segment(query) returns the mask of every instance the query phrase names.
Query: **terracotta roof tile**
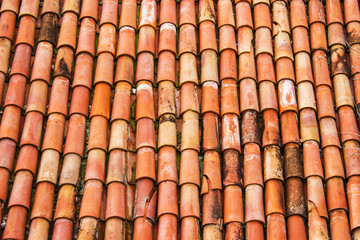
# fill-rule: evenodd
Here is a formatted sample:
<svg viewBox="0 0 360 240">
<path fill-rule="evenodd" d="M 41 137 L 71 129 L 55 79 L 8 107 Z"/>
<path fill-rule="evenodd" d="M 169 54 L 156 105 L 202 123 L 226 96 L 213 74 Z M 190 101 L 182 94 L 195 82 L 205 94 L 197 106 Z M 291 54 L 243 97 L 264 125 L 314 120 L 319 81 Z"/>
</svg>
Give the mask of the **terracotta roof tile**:
<svg viewBox="0 0 360 240">
<path fill-rule="evenodd" d="M 270 1 L 188 0 L 134 1 L 58 0 L 16 1 L 2 0 L 0 14 L 0 94 L 1 102 L 0 147 L 0 201 L 3 226 L 1 237 L 5 239 L 39 239 L 49 237 L 56 239 L 120 238 L 127 239 L 246 239 L 338 239 L 356 239 L 360 234 L 360 225 L 358 197 L 360 165 L 358 150 L 360 142 L 357 109 L 359 103 L 360 64 L 358 60 L 360 12 L 358 2 L 351 0 Z"/>
</svg>

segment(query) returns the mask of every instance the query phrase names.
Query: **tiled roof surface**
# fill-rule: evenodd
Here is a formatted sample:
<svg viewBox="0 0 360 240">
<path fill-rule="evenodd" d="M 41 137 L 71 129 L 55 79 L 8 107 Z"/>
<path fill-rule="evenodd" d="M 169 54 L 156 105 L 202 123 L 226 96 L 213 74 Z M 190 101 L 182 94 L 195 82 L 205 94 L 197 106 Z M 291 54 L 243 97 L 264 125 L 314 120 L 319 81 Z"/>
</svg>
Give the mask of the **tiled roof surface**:
<svg viewBox="0 0 360 240">
<path fill-rule="evenodd" d="M 121 0 L 2 0 L 0 14 L 0 86 L 1 112 L 0 135 L 0 239 L 130 239 L 141 240 L 208 239 L 291 240 L 360 239 L 360 137 L 359 133 L 360 79 L 360 13 L 358 0 L 197 0 Z"/>
</svg>

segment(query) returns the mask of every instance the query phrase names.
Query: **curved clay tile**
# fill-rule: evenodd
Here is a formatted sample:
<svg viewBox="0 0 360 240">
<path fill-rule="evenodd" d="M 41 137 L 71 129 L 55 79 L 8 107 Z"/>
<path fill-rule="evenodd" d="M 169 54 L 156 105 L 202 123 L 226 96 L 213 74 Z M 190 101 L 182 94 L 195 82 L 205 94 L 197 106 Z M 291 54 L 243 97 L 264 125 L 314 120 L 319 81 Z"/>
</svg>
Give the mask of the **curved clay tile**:
<svg viewBox="0 0 360 240">
<path fill-rule="evenodd" d="M 358 196 L 360 165 L 358 123 L 355 112 L 360 102 L 359 88 L 360 12 L 358 2 L 353 0 L 302 1 L 270 0 L 218 0 L 183 1 L 167 0 L 156 1 L 114 0 L 17 1 L 2 0 L 0 12 L 0 155 L 0 191 L 1 221 L 5 223 L 3 239 L 36 239 L 49 238 L 58 239 L 87 238 L 156 239 L 300 239 L 357 238 L 360 234 Z"/>
</svg>

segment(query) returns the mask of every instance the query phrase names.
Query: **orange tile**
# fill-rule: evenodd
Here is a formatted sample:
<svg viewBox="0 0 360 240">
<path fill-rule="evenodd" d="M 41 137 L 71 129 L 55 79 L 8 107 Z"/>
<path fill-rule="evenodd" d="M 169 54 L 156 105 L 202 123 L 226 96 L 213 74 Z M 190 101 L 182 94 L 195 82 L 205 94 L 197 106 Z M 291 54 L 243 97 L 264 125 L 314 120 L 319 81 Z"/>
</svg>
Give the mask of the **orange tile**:
<svg viewBox="0 0 360 240">
<path fill-rule="evenodd" d="M 228 78 L 231 79 L 236 80 L 237 78 L 237 62 L 236 57 L 237 59 L 236 53 L 237 52 L 229 49 L 226 49 L 220 53 L 220 64 L 219 68 L 220 74 L 220 80 L 223 80 Z"/>
<path fill-rule="evenodd" d="M 292 30 L 293 49 L 295 55 L 296 54 L 300 52 L 305 52 L 310 53 L 310 45 L 309 41 L 308 30 L 304 27 L 300 26 L 302 27 L 297 27 Z M 298 2 L 303 2 L 301 1 L 295 1 Z"/>
<path fill-rule="evenodd" d="M 260 28 L 256 30 L 255 35 L 255 56 L 257 56 L 260 54 L 264 53 L 268 53 L 269 55 L 273 55 L 273 47 L 271 35 L 271 31 L 267 28 Z"/>
<path fill-rule="evenodd" d="M 178 50 L 179 55 L 180 55 L 187 52 L 195 54 L 197 54 L 196 34 L 196 31 L 195 26 L 189 24 L 185 24 L 180 27 Z"/>
<path fill-rule="evenodd" d="M 356 154 L 356 152 L 359 146 L 359 144 L 357 141 L 353 141 L 351 140 L 344 143 L 344 152 L 343 150 L 344 158 L 344 164 L 346 172 L 346 177 L 348 178 L 350 177 L 358 174 L 360 169 L 359 159 L 359 155 Z"/>
<path fill-rule="evenodd" d="M 223 26 L 229 25 L 234 27 L 235 25 L 235 21 L 233 16 L 234 12 L 233 8 L 232 1 L 228 0 L 217 1 L 217 11 L 218 27 L 220 28 L 220 32 Z"/>
<path fill-rule="evenodd" d="M 283 113 L 280 118 L 281 124 L 281 128 L 282 144 L 284 145 L 291 142 L 295 143 L 299 143 L 299 133 L 296 113 L 292 111 L 288 111 L 284 113 Z"/>
<path fill-rule="evenodd" d="M 235 7 L 236 19 L 236 27 L 237 29 L 244 26 L 249 26 L 247 27 L 253 28 L 253 24 L 251 12 L 251 8 L 250 4 L 244 1 L 241 1 L 237 3 Z"/>
<path fill-rule="evenodd" d="M 48 221 L 44 219 L 40 218 L 35 218 L 37 219 L 32 220 L 30 227 L 29 234 L 28 238 L 36 238 L 38 239 L 48 235 L 49 225 L 50 225 Z"/>
<path fill-rule="evenodd" d="M 7 11 L 11 11 L 15 13 L 16 15 L 19 11 L 20 1 L 3 1 L 1 7 L 1 13 Z"/>
<path fill-rule="evenodd" d="M 26 84 L 27 79 L 23 76 L 18 74 L 13 76 L 12 76 L 10 80 L 5 98 L 4 105 L 4 107 L 11 105 L 15 107 L 17 107 L 21 109 L 24 107 Z M 55 82 L 54 85 L 56 84 Z"/>
<path fill-rule="evenodd" d="M 208 112 L 210 113 L 207 113 L 203 114 L 202 121 L 203 129 L 202 133 L 203 137 L 202 147 L 202 151 L 212 150 L 216 150 L 219 151 L 220 149 L 220 141 L 219 122 L 218 115 Z"/>
<path fill-rule="evenodd" d="M 226 150 L 227 149 L 234 149 L 239 151 L 240 152 L 241 151 L 240 140 L 240 133 L 239 118 L 237 115 L 233 114 L 227 114 L 222 117 L 222 146 L 222 151 Z"/>
<path fill-rule="evenodd" d="M 0 178 L 2 182 L 2 187 L 0 193 L 0 197 L 1 201 L 6 201 L 7 197 L 8 186 L 10 174 L 9 170 L 4 168 L 0 168 Z"/>
<path fill-rule="evenodd" d="M 317 176 L 307 177 L 307 191 L 308 205 L 311 203 L 317 210 L 319 217 L 321 216 L 322 218 L 327 219 L 328 217 L 327 207 L 326 205 L 324 192 L 322 179 Z M 312 209 L 312 208 L 308 206 L 308 208 Z"/>
<path fill-rule="evenodd" d="M 195 1 L 191 0 L 184 0 L 186 1 L 181 1 L 180 6 L 181 15 L 180 13 L 179 27 L 185 24 L 190 24 L 196 26 L 195 7 Z"/>
<path fill-rule="evenodd" d="M 200 143 L 199 122 L 199 118 L 198 114 L 192 111 L 188 111 L 183 114 L 182 130 L 181 147 L 182 151 L 188 149 L 192 149 L 198 151 L 200 151 Z"/>
<path fill-rule="evenodd" d="M 342 14 L 340 1 L 334 0 L 327 0 L 326 3 L 326 10 L 327 24 L 329 25 L 333 23 L 339 23 L 343 25 L 343 16 Z"/>
<path fill-rule="evenodd" d="M 274 65 L 272 59 L 272 57 L 268 54 L 259 54 L 257 57 L 256 63 L 257 65 L 257 76 L 258 82 L 264 81 L 267 80 L 271 81 L 275 83 L 275 74 Z"/>
<path fill-rule="evenodd" d="M 316 22 L 322 23 L 325 24 L 325 11 L 322 3 L 318 0 L 310 0 L 308 6 L 308 12 L 309 22 L 311 25 Z"/>
<path fill-rule="evenodd" d="M 265 183 L 265 207 L 267 218 L 270 216 L 281 214 L 285 214 L 285 200 L 283 182 L 278 180 L 270 180 Z"/>
<path fill-rule="evenodd" d="M 147 118 L 155 120 L 154 99 L 154 95 L 152 85 L 150 82 L 146 81 L 141 81 L 137 83 L 136 99 L 137 103 L 136 112 L 136 120 L 138 120 L 142 118 Z"/>
<path fill-rule="evenodd" d="M 214 23 L 210 21 L 204 21 L 199 24 L 199 42 L 200 46 L 199 49 L 201 54 L 204 50 L 211 50 L 209 49 L 216 51 L 218 50 L 216 38 L 216 32 L 215 30 L 216 28 Z M 213 2 L 208 0 L 207 0 L 203 0 L 199 2 L 206 2 L 204 1 Z"/>
<path fill-rule="evenodd" d="M 295 86 L 293 81 L 289 80 L 283 80 L 278 83 L 278 92 L 279 104 L 280 114 L 281 114 L 287 111 L 293 111 L 297 114 L 297 103 L 296 99 Z"/>
<path fill-rule="evenodd" d="M 176 239 L 177 237 L 177 217 L 171 214 L 166 214 L 161 216 L 160 215 L 158 222 L 158 238 L 163 239 Z"/>
<path fill-rule="evenodd" d="M 197 218 L 193 217 L 188 217 L 181 220 L 181 227 L 180 234 L 181 238 L 186 239 L 192 239 L 197 240 L 195 239 L 200 239 L 200 230 L 199 221 Z"/>
<path fill-rule="evenodd" d="M 336 123 L 334 119 L 330 118 L 323 118 L 322 120 L 321 118 L 319 122 L 320 126 L 320 133 L 322 141 L 322 148 L 324 148 L 328 146 L 335 146 L 340 147 L 340 144 L 336 126 Z"/>
<path fill-rule="evenodd" d="M 264 228 L 263 223 L 256 221 L 251 221 L 246 224 L 245 231 L 245 237 L 248 239 L 257 239 L 261 240 L 265 239 L 264 236 Z"/>
<path fill-rule="evenodd" d="M 345 46 L 346 45 L 345 40 L 344 30 L 342 24 L 338 23 L 334 23 L 328 26 L 328 46 L 330 47 L 337 44 Z"/>
<path fill-rule="evenodd" d="M 358 188 L 360 180 L 358 176 L 354 176 L 354 177 L 349 178 L 347 185 L 347 196 L 349 207 L 349 215 L 350 229 L 353 230 L 358 227 L 359 227 L 360 222 L 359 215 L 359 205 L 358 207 L 359 201 L 359 190 Z"/>
<path fill-rule="evenodd" d="M 105 229 L 105 233 L 104 233 L 107 238 L 112 239 L 116 238 L 116 236 L 121 236 L 125 235 L 125 222 L 123 219 L 117 218 L 111 218 L 106 221 Z"/>
<path fill-rule="evenodd" d="M 274 38 L 274 50 L 275 56 L 274 60 L 277 61 L 282 58 L 288 58 L 291 60 L 293 60 L 293 55 L 291 43 L 290 36 L 288 33 L 284 32 L 279 32 Z"/>
<path fill-rule="evenodd" d="M 155 30 L 156 26 L 156 23 L 157 19 L 156 12 L 157 4 L 155 1 L 151 0 L 146 0 L 148 1 L 142 1 L 141 4 L 140 14 L 138 28 L 139 26 L 139 29 L 144 26 L 150 26 L 154 28 Z"/>
<path fill-rule="evenodd" d="M 246 78 L 245 78 L 240 81 L 240 110 L 243 114 L 244 111 L 250 110 L 259 111 L 259 106 L 257 96 L 256 84 L 255 80 Z"/>
<path fill-rule="evenodd" d="M 245 26 L 240 28 L 239 28 L 237 32 L 238 32 L 237 38 L 238 46 L 238 55 L 239 55 L 243 53 L 248 53 L 252 50 L 253 46 L 253 31 L 251 27 Z"/>
<path fill-rule="evenodd" d="M 105 24 L 101 26 L 99 36 L 98 46 L 97 51 L 97 55 L 102 54 L 100 53 L 108 52 L 112 54 L 113 55 L 115 55 L 115 46 L 116 30 L 115 26 L 111 24 Z"/>
<path fill-rule="evenodd" d="M 36 172 L 36 168 L 38 155 L 38 149 L 35 147 L 31 145 L 26 145 L 21 148 L 17 161 L 15 170 L 16 172 L 18 171 L 25 170 L 29 171 L 33 174 L 37 173 Z"/>
<path fill-rule="evenodd" d="M 243 215 L 242 191 L 241 187 L 233 185 L 229 186 L 224 189 L 224 224 L 229 224 L 232 222 L 236 222 L 243 223 L 244 218 Z"/>
<path fill-rule="evenodd" d="M 2 59 L 0 62 L 0 70 L 3 74 L 7 74 L 9 66 L 9 60 L 11 48 L 11 41 L 8 39 L 3 39 L 1 40 L 0 41 L 0 49 L 2 53 L 3 58 Z"/>
<path fill-rule="evenodd" d="M 180 197 L 180 218 L 193 217 L 200 218 L 200 210 L 199 195 L 199 191 L 197 186 L 193 184 L 185 184 L 181 186 Z"/>
<path fill-rule="evenodd" d="M 345 23 L 347 24 L 351 22 L 360 20 L 359 3 L 356 1 L 351 0 L 349 1 L 344 2 L 344 13 Z"/>
<path fill-rule="evenodd" d="M 51 222 L 54 200 L 55 187 L 52 183 L 46 182 L 42 182 L 37 185 L 31 215 L 31 219 L 38 218 L 43 218 Z"/>
<path fill-rule="evenodd" d="M 334 103 L 331 88 L 325 85 L 321 85 L 316 88 L 316 100 L 317 104 L 318 118 L 320 119 L 324 117 L 330 117 L 335 118 Z"/>
<path fill-rule="evenodd" d="M 333 238 L 341 238 L 349 240 L 351 239 L 351 235 L 350 233 L 348 216 L 344 210 L 337 210 L 330 213 L 330 233 Z"/>
<path fill-rule="evenodd" d="M 177 25 L 176 6 L 176 1 L 172 0 L 166 0 L 160 2 L 160 7 L 159 24 L 161 25 L 165 23 L 171 23 L 175 25 Z"/>
<path fill-rule="evenodd" d="M 313 176 L 317 176 L 321 178 L 323 178 L 324 177 L 322 163 L 319 146 L 318 142 L 314 141 L 308 141 L 304 143 L 303 144 L 303 155 L 304 173 L 304 177 L 307 178 Z"/>
<path fill-rule="evenodd" d="M 85 1 L 82 5 L 80 13 L 80 19 L 87 18 L 92 18 L 95 20 L 97 20 L 98 12 L 98 5 L 96 0 L 88 0 L 90 1 Z"/>
<path fill-rule="evenodd" d="M 268 216 L 267 217 L 267 234 L 266 239 L 270 240 L 275 239 L 283 240 L 287 239 L 286 228 L 286 224 L 284 215 L 276 214 L 272 214 Z"/>
<path fill-rule="evenodd" d="M 340 125 L 340 132 L 339 132 L 341 139 L 342 144 L 346 141 L 351 140 L 360 141 L 360 137 L 358 133 L 359 131 L 357 125 L 354 110 L 350 107 L 348 106 L 344 106 L 338 109 L 338 113 Z"/>
<path fill-rule="evenodd" d="M 288 58 L 281 58 L 276 61 L 276 78 L 277 82 L 280 82 L 282 80 L 291 80 L 295 82 L 295 76 L 294 69 L 294 65 L 292 60 Z"/>
<path fill-rule="evenodd" d="M 28 171 L 20 171 L 17 173 L 15 177 L 13 186 L 9 200 L 8 205 L 9 208 L 15 206 L 23 207 L 24 208 L 28 209 L 30 208 L 31 196 L 31 188 L 33 177 L 33 175 Z"/>
<path fill-rule="evenodd" d="M 329 238 L 326 222 L 326 219 L 322 217 L 319 213 L 317 206 L 311 201 L 309 201 L 308 204 L 308 232 L 309 238 L 311 238 L 324 239 L 324 240 Z"/>
<path fill-rule="evenodd" d="M 158 167 L 157 182 L 160 183 L 163 181 L 169 180 L 170 181 L 177 182 L 177 176 L 176 155 L 176 151 L 173 147 L 167 146 L 163 146 L 165 147 L 160 148 L 159 152 Z"/>
<path fill-rule="evenodd" d="M 289 240 L 293 240 L 298 239 L 305 240 L 307 239 L 306 230 L 304 219 L 300 216 L 296 215 L 294 215 L 287 218 L 287 230 L 288 238 Z"/>
<path fill-rule="evenodd" d="M 34 47 L 35 31 L 35 19 L 31 16 L 24 16 L 19 22 L 18 34 L 17 35 L 15 45 L 23 44 L 27 44 L 31 46 L 32 47 Z M 59 35 L 59 41 L 62 40 Z"/>
<path fill-rule="evenodd" d="M 270 109 L 263 112 L 263 117 L 264 127 L 262 141 L 263 147 L 274 144 L 276 145 L 280 145 L 280 139 L 279 124 L 279 120 L 278 115 L 276 110 Z"/>
<path fill-rule="evenodd" d="M 166 81 L 167 80 L 172 81 L 174 84 L 176 80 L 175 59 L 175 54 L 172 53 L 167 51 L 164 51 L 159 54 L 158 62 L 157 67 L 158 68 L 157 73 L 157 79 L 156 79 L 158 83 L 162 81 Z"/>
<path fill-rule="evenodd" d="M 47 149 L 52 149 L 56 150 L 59 152 L 63 151 L 62 150 L 63 138 L 65 122 L 65 117 L 61 114 L 60 114 L 54 113 L 56 114 L 51 114 L 48 118 L 46 130 L 43 141 L 42 150 L 43 151 Z"/>
<path fill-rule="evenodd" d="M 290 22 L 288 18 L 288 12 L 286 3 L 282 1 L 275 1 L 272 6 L 273 27 L 273 36 L 279 35 L 277 34 L 283 32 L 290 34 Z"/>
<path fill-rule="evenodd" d="M 254 26 L 256 30 L 263 27 L 269 28 L 270 32 L 272 29 L 272 21 L 270 13 L 270 9 L 268 5 L 268 4 L 263 3 L 259 3 L 254 6 Z"/>
<path fill-rule="evenodd" d="M 58 48 L 60 48 L 64 46 L 67 46 L 73 49 L 76 49 L 76 45 L 77 23 L 78 19 L 76 14 L 71 12 L 67 12 L 69 13 L 64 14 L 62 18 L 61 27 L 58 40 L 57 47 Z"/>
<path fill-rule="evenodd" d="M 135 29 L 126 26 L 121 28 L 120 27 L 118 38 L 116 57 L 127 55 L 135 59 Z"/>
<path fill-rule="evenodd" d="M 202 103 L 201 109 L 203 114 L 207 112 L 211 112 L 215 113 L 219 115 L 219 99 L 218 86 L 215 82 L 211 81 L 207 81 L 209 82 L 205 82 L 202 86 L 202 98 L 201 105 Z"/>
<path fill-rule="evenodd" d="M 238 80 L 241 80 L 245 78 L 250 78 L 256 80 L 256 71 L 254 55 L 254 50 L 252 46 L 251 45 L 250 52 L 243 53 L 239 55 L 238 66 L 239 72 L 238 76 Z"/>
<path fill-rule="evenodd" d="M 305 3 L 302 1 L 300 0 L 290 1 L 290 15 L 291 27 L 293 31 L 292 33 L 293 33 L 294 35 L 295 29 L 300 29 L 296 27 L 303 27 L 308 28 L 307 14 L 306 12 Z M 293 35 L 293 40 L 295 40 L 295 38 Z"/>
<path fill-rule="evenodd" d="M 91 180 L 100 180 L 101 182 L 105 182 L 105 169 L 106 155 L 105 151 L 104 151 L 100 149 L 92 149 L 92 150 L 88 152 L 87 162 L 86 173 L 85 171 L 84 181 Z"/>
<path fill-rule="evenodd" d="M 332 86 L 330 78 L 330 74 L 328 70 L 327 59 L 326 52 L 324 51 L 318 50 L 313 52 L 312 58 L 312 62 L 313 70 L 314 74 L 315 86 L 326 85 L 327 85 L 331 88 Z"/>
<path fill-rule="evenodd" d="M 107 199 L 106 206 L 105 219 L 108 219 L 114 217 L 118 217 L 124 219 L 125 217 L 125 185 L 121 183 L 117 182 L 112 182 L 114 183 L 109 184 L 107 188 Z"/>
<path fill-rule="evenodd" d="M 269 81 L 262 81 L 259 85 L 259 90 L 260 106 L 260 110 L 263 111 L 271 109 L 278 111 L 277 99 L 275 87 L 274 83 L 273 83 Z"/>
<path fill-rule="evenodd" d="M 306 141 L 315 141 L 320 142 L 320 139 L 316 115 L 315 111 L 311 109 L 303 109 L 300 113 L 300 128 L 301 140 L 305 142 Z"/>
<path fill-rule="evenodd" d="M 108 23 L 112 24 L 116 27 L 117 27 L 118 19 L 118 2 L 117 2 L 113 0 L 107 0 L 103 2 L 101 12 L 100 22 L 99 26 L 101 27 L 103 24 Z"/>
<path fill-rule="evenodd" d="M 322 50 L 327 51 L 327 41 L 325 33 L 325 27 L 323 23 L 317 21 L 310 25 L 310 36 L 311 50 L 313 51 L 318 50 Z M 317 1 L 319 0 L 315 0 L 313 1 Z"/>
<path fill-rule="evenodd" d="M 345 188 L 343 179 L 338 177 L 333 177 L 335 178 L 328 179 L 326 183 L 327 185 L 327 204 L 329 212 L 336 209 L 342 209 L 347 210 L 347 205 L 345 192 Z"/>
<path fill-rule="evenodd" d="M 197 64 L 195 55 L 191 53 L 186 53 L 182 55 L 180 59 L 180 74 L 179 83 L 181 86 L 185 83 L 190 82 L 196 84 L 200 83 L 199 82 L 197 71 Z M 186 91 L 181 91 L 184 92 Z"/>
<path fill-rule="evenodd" d="M 207 81 L 212 81 L 217 83 L 219 82 L 218 75 L 218 71 L 217 62 L 218 56 L 216 51 L 211 50 L 207 50 L 203 51 L 201 55 L 201 72 L 200 70 L 201 78 L 201 83 L 205 83 Z"/>
<path fill-rule="evenodd" d="M 3 233 L 3 237 L 6 238 L 21 239 L 25 237 L 25 228 L 27 217 L 27 209 L 21 206 L 15 206 L 11 208 L 10 208 L 8 213 L 9 217 L 8 217 L 6 226 Z"/>
<path fill-rule="evenodd" d="M 135 30 L 137 26 L 136 22 L 137 20 L 136 16 L 137 8 L 137 1 L 133 0 L 124 0 L 126 1 L 122 1 L 121 8 L 120 19 L 119 23 L 119 27 L 128 26 L 134 28 Z"/>
<path fill-rule="evenodd" d="M 254 221 L 258 221 L 264 223 L 265 221 L 264 211 L 263 200 L 263 190 L 261 186 L 254 184 L 250 185 L 245 188 L 245 222 Z"/>
<path fill-rule="evenodd" d="M 31 112 L 29 113 L 28 113 L 24 124 L 21 138 L 20 142 L 20 146 L 22 146 L 28 144 L 32 145 L 40 149 L 43 120 L 43 116 L 41 113 L 37 112 Z"/>
<path fill-rule="evenodd" d="M 194 150 L 189 149 L 181 152 L 180 166 L 179 175 L 179 185 L 182 185 L 188 183 L 192 183 L 198 185 L 196 186 L 200 186 L 200 176 L 199 157 L 198 152 Z"/>
</svg>

